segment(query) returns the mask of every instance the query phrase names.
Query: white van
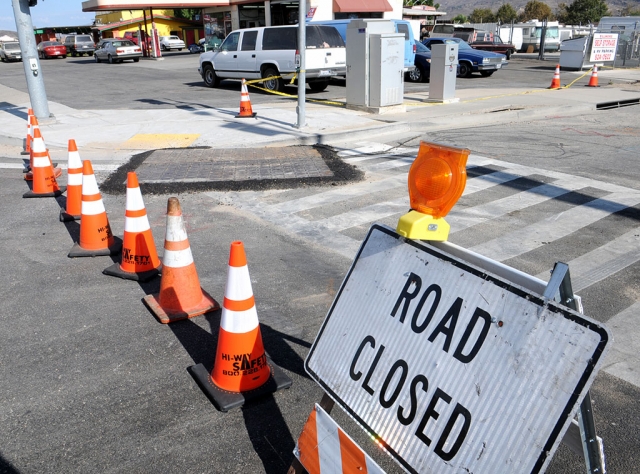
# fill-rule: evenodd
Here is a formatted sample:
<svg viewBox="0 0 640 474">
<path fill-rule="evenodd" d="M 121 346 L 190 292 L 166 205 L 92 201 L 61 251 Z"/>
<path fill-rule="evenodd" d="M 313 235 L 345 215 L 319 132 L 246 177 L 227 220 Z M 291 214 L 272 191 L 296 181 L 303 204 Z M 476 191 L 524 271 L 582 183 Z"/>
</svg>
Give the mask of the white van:
<svg viewBox="0 0 640 474">
<path fill-rule="evenodd" d="M 296 71 L 296 58 L 298 50 L 298 26 L 273 26 L 237 30 L 230 33 L 217 50 L 201 54 L 198 71 L 208 87 L 216 87 L 221 79 L 251 79 L 270 78 L 262 83 L 267 90 L 282 91 Z M 306 42 L 305 65 L 306 81 L 313 91 L 323 91 L 328 85 L 331 77 L 346 74 L 346 50 L 343 39 L 334 27 L 306 25 Z"/>
</svg>

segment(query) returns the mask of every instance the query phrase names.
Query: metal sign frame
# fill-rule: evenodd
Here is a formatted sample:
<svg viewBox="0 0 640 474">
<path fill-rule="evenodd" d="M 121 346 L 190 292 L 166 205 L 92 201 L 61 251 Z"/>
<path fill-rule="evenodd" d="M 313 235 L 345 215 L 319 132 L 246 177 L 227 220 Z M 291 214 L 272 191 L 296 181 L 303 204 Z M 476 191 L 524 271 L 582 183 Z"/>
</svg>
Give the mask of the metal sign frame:
<svg viewBox="0 0 640 474">
<path fill-rule="evenodd" d="M 491 272 L 507 280 L 540 295 L 540 304 L 558 299 L 562 305 L 574 309 L 578 309 L 572 296 L 567 264 L 557 264 L 548 285 L 543 281 L 507 266 L 447 242 L 442 242 L 430 246 L 444 251 L 461 260 L 449 259 L 419 242 L 404 239 L 388 227 L 377 225 L 372 226 L 359 251 L 330 309 L 305 362 L 305 369 L 328 394 L 368 432 L 376 435 L 375 431 L 364 422 L 327 384 L 322 381 L 308 364 L 340 297 L 372 232 L 377 230 L 402 241 L 423 251 L 432 253 L 439 258 L 443 258 L 460 267 L 483 278 L 494 279 L 492 275 L 484 274 L 482 270 Z M 570 424 L 569 418 L 588 380 L 594 376 L 595 365 L 603 354 L 608 337 L 606 330 L 601 327 L 594 328 L 590 321 L 577 319 L 575 313 L 563 310 L 560 306 L 558 310 L 567 318 L 579 323 L 600 334 L 602 338 L 601 342 L 572 396 L 544 446 L 532 472 L 539 472 L 547 462 L 551 448 L 558 445 L 560 433 Z M 595 434 L 595 426 L 591 413 L 591 405 L 589 395 L 587 391 L 581 407 L 579 419 L 586 463 L 589 473 L 605 473 L 601 446 Z M 380 440 L 390 454 L 406 469 L 413 471 L 413 468 L 409 465 L 382 440 Z M 505 285 L 504 281 L 498 280 L 499 285 Z"/>
</svg>

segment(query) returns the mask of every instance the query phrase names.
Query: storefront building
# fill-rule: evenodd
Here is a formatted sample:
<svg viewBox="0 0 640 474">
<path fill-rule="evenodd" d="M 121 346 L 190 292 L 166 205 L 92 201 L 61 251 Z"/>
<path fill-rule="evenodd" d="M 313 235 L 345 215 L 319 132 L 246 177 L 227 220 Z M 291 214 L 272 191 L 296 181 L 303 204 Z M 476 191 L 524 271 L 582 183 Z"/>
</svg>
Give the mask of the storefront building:
<svg viewBox="0 0 640 474">
<path fill-rule="evenodd" d="M 216 35 L 223 38 L 235 29 L 262 26 L 297 24 L 298 20 L 299 1 L 290 0 L 195 0 L 179 2 L 172 0 L 147 0 L 132 2 L 132 0 L 90 0 L 82 2 L 82 11 L 89 12 L 135 10 L 147 9 L 154 10 L 163 10 L 171 8 L 201 8 L 206 37 Z M 401 19 L 403 14 L 403 0 L 306 0 L 307 18 L 312 21 L 353 18 Z"/>
</svg>

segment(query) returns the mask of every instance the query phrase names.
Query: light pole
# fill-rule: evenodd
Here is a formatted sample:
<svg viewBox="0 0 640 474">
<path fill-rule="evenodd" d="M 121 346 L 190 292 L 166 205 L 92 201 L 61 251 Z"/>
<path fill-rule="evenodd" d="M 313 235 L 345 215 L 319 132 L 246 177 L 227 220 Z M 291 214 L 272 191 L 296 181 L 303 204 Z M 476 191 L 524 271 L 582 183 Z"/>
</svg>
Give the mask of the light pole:
<svg viewBox="0 0 640 474">
<path fill-rule="evenodd" d="M 23 65 L 32 108 L 35 116 L 39 120 L 48 119 L 50 116 L 44 83 L 36 46 L 34 31 L 29 6 L 35 6 L 37 0 L 12 0 L 17 32 L 23 60 Z"/>
<path fill-rule="evenodd" d="M 298 39 L 298 48 L 300 60 L 298 79 L 298 96 L 297 115 L 298 117 L 296 127 L 300 129 L 305 126 L 305 111 L 306 89 L 305 55 L 306 49 L 306 0 L 299 0 Z"/>
</svg>

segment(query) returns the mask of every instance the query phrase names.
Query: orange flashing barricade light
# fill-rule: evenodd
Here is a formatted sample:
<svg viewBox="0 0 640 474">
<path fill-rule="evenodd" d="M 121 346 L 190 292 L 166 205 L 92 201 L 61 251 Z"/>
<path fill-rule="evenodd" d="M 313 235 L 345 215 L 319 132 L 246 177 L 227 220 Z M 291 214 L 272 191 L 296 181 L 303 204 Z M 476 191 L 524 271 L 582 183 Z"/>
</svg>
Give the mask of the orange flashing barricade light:
<svg viewBox="0 0 640 474">
<path fill-rule="evenodd" d="M 470 150 L 439 145 L 433 143 L 421 142 L 418 154 L 410 169 L 408 177 L 408 183 L 411 211 L 400 218 L 396 229 L 397 233 L 409 239 L 439 241 L 446 241 L 451 227 L 443 218 L 451 209 L 462 195 L 466 184 L 466 163 Z"/>
</svg>

